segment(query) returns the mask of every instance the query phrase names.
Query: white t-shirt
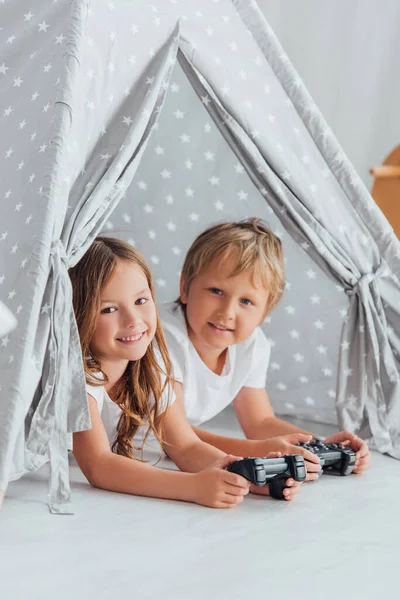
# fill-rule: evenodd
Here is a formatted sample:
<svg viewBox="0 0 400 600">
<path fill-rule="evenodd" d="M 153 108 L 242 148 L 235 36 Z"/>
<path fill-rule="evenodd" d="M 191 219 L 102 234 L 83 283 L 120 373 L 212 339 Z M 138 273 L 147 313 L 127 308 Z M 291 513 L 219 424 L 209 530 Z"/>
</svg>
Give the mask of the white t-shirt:
<svg viewBox="0 0 400 600">
<path fill-rule="evenodd" d="M 228 347 L 227 358 L 221 375 L 217 375 L 207 367 L 198 354 L 188 336 L 184 312 L 180 306 L 174 302 L 167 304 L 161 305 L 160 315 L 174 370 L 174 379 L 182 383 L 185 407 L 188 420 L 193 425 L 198 425 L 212 418 L 219 413 L 232 402 L 242 387 L 259 388 L 264 388 L 270 355 L 270 345 L 260 328 L 256 328 L 252 335 L 244 341 Z"/>
<path fill-rule="evenodd" d="M 118 422 L 121 415 L 121 409 L 108 395 L 104 386 L 94 386 L 86 383 L 86 391 L 96 400 L 100 414 L 103 423 L 111 446 L 116 439 Z M 160 446 L 157 439 L 151 430 L 148 436 L 145 445 L 143 445 L 143 440 L 147 431 L 147 427 L 140 427 L 135 434 L 133 441 L 133 445 L 138 448 L 142 448 L 143 451 L 160 451 Z M 168 395 L 168 389 L 165 390 L 163 395 L 160 400 L 159 407 L 159 414 L 162 414 L 175 400 L 175 395 L 171 387 Z M 154 399 L 151 394 L 149 401 L 151 408 L 154 403 Z M 144 458 L 142 451 L 139 457 Z"/>
</svg>

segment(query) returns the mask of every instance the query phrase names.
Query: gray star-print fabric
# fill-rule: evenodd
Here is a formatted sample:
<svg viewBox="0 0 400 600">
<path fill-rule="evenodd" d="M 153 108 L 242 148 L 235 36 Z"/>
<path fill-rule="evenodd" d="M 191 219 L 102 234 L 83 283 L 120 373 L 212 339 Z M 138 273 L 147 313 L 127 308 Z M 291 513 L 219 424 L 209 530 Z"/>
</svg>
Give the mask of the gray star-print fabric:
<svg viewBox="0 0 400 600">
<path fill-rule="evenodd" d="M 400 459 L 400 283 L 400 244 L 343 153 L 254 2 L 223 0 L 161 0 L 128 2 L 121 0 L 35 2 L 0 0 L 0 87 L 1 93 L 0 128 L 0 198 L 2 202 L 0 237 L 0 300 L 16 316 L 18 326 L 0 339 L 1 382 L 0 413 L 0 490 L 6 490 L 8 482 L 51 461 L 49 508 L 54 512 L 70 512 L 67 449 L 68 433 L 90 428 L 78 335 L 72 309 L 68 272 L 101 231 L 127 240 L 141 250 L 153 269 L 159 302 L 174 299 L 178 293 L 179 273 L 184 255 L 195 236 L 212 222 L 256 216 L 263 218 L 284 243 L 287 283 L 283 300 L 262 326 L 272 346 L 267 388 L 276 413 L 334 423 L 361 434 L 380 450 Z"/>
</svg>

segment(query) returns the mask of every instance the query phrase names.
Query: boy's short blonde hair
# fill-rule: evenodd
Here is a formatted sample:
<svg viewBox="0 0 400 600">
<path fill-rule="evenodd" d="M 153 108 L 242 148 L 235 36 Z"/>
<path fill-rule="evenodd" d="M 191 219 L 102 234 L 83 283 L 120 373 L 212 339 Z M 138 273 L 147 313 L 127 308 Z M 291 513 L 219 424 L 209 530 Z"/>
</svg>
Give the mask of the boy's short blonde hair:
<svg viewBox="0 0 400 600">
<path fill-rule="evenodd" d="M 207 229 L 197 237 L 187 252 L 181 275 L 184 282 L 184 287 L 187 294 L 194 278 L 217 257 L 221 260 L 235 253 L 237 257 L 237 263 L 230 276 L 235 276 L 244 271 L 252 270 L 253 277 L 259 276 L 263 285 L 269 292 L 267 307 L 267 312 L 271 311 L 279 302 L 283 294 L 285 283 L 285 279 L 282 244 L 279 238 L 271 232 L 261 219 L 255 218 L 251 218 L 238 222 L 226 222 L 215 225 Z"/>
</svg>

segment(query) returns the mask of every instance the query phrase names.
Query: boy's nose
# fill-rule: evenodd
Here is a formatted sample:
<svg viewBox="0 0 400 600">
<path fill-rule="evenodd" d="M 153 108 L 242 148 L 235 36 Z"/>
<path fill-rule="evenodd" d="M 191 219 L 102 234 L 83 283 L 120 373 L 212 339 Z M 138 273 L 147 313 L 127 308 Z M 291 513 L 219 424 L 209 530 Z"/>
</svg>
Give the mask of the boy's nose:
<svg viewBox="0 0 400 600">
<path fill-rule="evenodd" d="M 227 302 L 222 308 L 222 309 L 219 316 L 220 316 L 225 320 L 229 320 L 234 319 L 235 315 L 234 307 L 233 302 Z"/>
</svg>

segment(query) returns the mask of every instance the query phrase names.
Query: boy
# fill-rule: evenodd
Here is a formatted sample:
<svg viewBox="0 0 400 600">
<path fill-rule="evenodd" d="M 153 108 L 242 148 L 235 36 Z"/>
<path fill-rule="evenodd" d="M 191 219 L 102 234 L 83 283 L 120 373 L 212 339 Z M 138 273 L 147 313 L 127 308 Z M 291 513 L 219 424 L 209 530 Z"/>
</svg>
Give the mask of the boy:
<svg viewBox="0 0 400 600">
<path fill-rule="evenodd" d="M 313 435 L 275 416 L 265 389 L 265 382 L 270 353 L 270 345 L 259 327 L 269 312 L 277 305 L 283 294 L 285 282 L 281 241 L 258 219 L 254 218 L 239 222 L 224 223 L 211 227 L 197 237 L 187 254 L 181 275 L 179 299 L 161 311 L 162 321 L 173 363 L 175 381 L 182 383 L 184 403 L 188 419 L 199 438 L 228 453 L 243 456 L 266 456 L 269 452 L 276 451 L 286 454 L 303 454 L 307 461 L 307 480 L 317 479 L 321 468 L 315 455 L 294 445 L 301 441 L 309 441 Z M 202 429 L 198 426 L 215 416 L 232 402 L 246 439 L 224 437 Z M 370 453 L 365 442 L 349 432 L 340 432 L 325 439 L 326 442 L 338 442 L 350 445 L 357 454 L 355 473 L 362 473 L 370 466 Z"/>
</svg>

